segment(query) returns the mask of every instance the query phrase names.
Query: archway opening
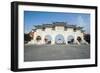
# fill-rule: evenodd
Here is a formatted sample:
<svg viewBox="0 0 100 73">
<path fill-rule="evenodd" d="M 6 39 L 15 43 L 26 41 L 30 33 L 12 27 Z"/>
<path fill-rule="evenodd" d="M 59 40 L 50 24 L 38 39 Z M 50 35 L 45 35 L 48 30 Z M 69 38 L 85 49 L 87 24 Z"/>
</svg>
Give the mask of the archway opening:
<svg viewBox="0 0 100 73">
<path fill-rule="evenodd" d="M 65 42 L 63 35 L 59 34 L 57 35 L 56 35 L 55 39 L 55 43 L 58 44 L 64 44 Z"/>
<path fill-rule="evenodd" d="M 82 41 L 81 37 L 78 36 L 77 38 L 78 42 L 81 42 Z"/>
<path fill-rule="evenodd" d="M 68 44 L 73 44 L 74 42 L 74 38 L 71 34 L 69 37 L 68 35 L 67 41 L 68 39 Z"/>
<path fill-rule="evenodd" d="M 41 37 L 39 36 L 36 37 L 37 42 L 39 42 L 41 39 Z"/>
<path fill-rule="evenodd" d="M 47 44 L 51 44 L 52 37 L 50 35 L 46 35 L 44 39 L 45 43 Z"/>
</svg>

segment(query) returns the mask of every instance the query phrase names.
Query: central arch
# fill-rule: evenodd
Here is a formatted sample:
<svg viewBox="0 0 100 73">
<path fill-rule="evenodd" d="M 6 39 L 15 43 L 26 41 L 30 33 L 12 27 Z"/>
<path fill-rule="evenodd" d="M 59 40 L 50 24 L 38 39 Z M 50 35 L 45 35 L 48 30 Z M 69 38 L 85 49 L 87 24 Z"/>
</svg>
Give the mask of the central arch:
<svg viewBox="0 0 100 73">
<path fill-rule="evenodd" d="M 69 44 L 73 44 L 74 42 L 74 36 L 70 35 L 67 37 L 67 43 Z"/>
<path fill-rule="evenodd" d="M 44 39 L 45 43 L 47 44 L 51 44 L 52 38 L 50 35 L 46 35 Z"/>
<path fill-rule="evenodd" d="M 64 44 L 65 43 L 64 36 L 60 34 L 59 34 L 57 35 L 56 35 L 55 39 L 55 43 L 58 44 Z"/>
</svg>

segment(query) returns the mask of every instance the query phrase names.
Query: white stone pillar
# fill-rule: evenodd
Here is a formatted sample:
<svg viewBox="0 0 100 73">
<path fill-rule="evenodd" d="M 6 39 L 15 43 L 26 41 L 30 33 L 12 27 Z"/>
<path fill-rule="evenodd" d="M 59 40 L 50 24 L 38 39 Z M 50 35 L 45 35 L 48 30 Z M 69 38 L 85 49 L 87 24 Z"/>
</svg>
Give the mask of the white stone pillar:
<svg viewBox="0 0 100 73">
<path fill-rule="evenodd" d="M 55 43 L 55 36 L 52 36 L 51 44 L 54 45 Z"/>
<path fill-rule="evenodd" d="M 68 36 L 64 35 L 64 40 L 67 46 L 68 42 L 67 37 Z"/>
<path fill-rule="evenodd" d="M 74 43 L 78 43 L 76 36 L 74 39 Z"/>
<path fill-rule="evenodd" d="M 42 38 L 41 41 L 41 45 L 46 43 L 45 42 L 44 40 L 46 38 L 44 36 L 40 37 Z"/>
</svg>

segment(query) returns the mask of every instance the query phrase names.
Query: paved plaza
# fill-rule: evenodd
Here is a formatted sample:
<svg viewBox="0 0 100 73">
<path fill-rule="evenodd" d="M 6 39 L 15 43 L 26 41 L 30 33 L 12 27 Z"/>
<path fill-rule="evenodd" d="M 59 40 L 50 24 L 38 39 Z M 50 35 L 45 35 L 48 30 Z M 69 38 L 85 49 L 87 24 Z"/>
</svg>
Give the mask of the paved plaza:
<svg viewBox="0 0 100 73">
<path fill-rule="evenodd" d="M 90 58 L 90 45 L 86 45 L 82 44 L 84 45 L 25 45 L 24 48 L 24 60 L 25 62 L 32 61 L 41 61 L 56 60 L 64 60 L 79 59 L 86 59 Z"/>
</svg>

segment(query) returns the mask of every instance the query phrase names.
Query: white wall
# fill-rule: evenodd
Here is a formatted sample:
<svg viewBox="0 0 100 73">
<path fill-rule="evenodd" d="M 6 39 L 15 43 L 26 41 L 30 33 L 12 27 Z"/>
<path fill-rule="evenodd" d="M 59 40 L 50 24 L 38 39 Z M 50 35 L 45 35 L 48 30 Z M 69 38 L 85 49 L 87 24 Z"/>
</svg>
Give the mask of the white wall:
<svg viewBox="0 0 100 73">
<path fill-rule="evenodd" d="M 10 52 L 11 54 L 10 49 L 10 27 L 11 29 L 10 24 L 10 16 L 11 18 L 10 11 L 10 2 L 14 0 L 1 0 L 0 3 L 0 35 L 1 33 L 0 40 L 0 73 L 13 73 L 9 70 L 10 68 Z M 96 67 L 86 68 L 81 68 L 67 69 L 51 70 L 40 71 L 36 71 L 33 73 L 100 73 L 100 66 Z M 32 1 L 37 2 L 54 3 L 70 4 L 74 4 L 85 5 L 98 5 L 99 9 L 100 9 L 100 5 L 98 4 L 100 4 L 100 0 L 19 0 L 22 1 Z M 99 52 L 98 54 L 100 57 L 100 47 L 99 45 L 98 52 Z M 98 16 L 100 16 L 100 10 L 99 11 L 98 14 L 99 12 Z M 99 61 L 98 61 L 100 65 L 100 58 L 99 56 Z M 100 37 L 100 33 L 98 36 L 98 37 Z M 99 28 L 100 26 L 99 24 L 98 27 Z M 100 19 L 100 17 L 97 18 Z M 100 25 L 100 23 L 99 21 L 98 25 L 99 23 Z M 100 29 L 98 29 L 98 30 L 100 31 Z M 100 38 L 99 38 L 99 42 L 100 40 Z M 29 72 L 32 73 L 34 72 Z M 22 71 L 21 73 L 23 73 Z"/>
</svg>

